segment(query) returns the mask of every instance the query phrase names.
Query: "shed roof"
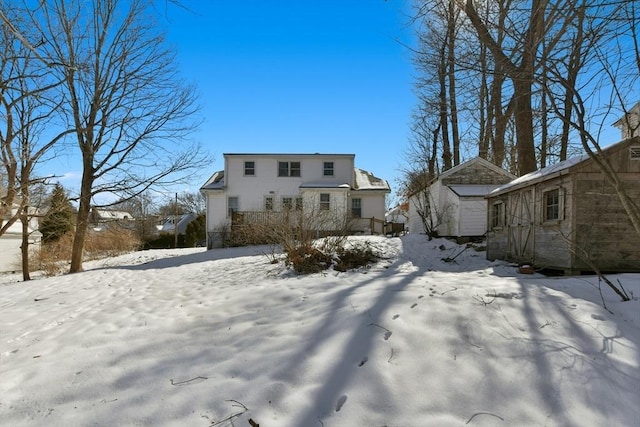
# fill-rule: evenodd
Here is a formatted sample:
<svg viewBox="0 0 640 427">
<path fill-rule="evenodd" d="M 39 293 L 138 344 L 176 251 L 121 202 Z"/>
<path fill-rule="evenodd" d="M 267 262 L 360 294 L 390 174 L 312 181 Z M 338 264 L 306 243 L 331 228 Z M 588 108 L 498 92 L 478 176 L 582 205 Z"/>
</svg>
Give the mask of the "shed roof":
<svg viewBox="0 0 640 427">
<path fill-rule="evenodd" d="M 532 172 L 524 175 L 512 181 L 493 190 L 488 196 L 493 197 L 512 190 L 528 186 L 538 182 L 544 181 L 556 176 L 567 173 L 569 169 L 589 160 L 591 160 L 589 154 L 582 154 Z M 602 153 L 606 153 L 620 148 L 624 145 L 630 144 L 635 141 L 638 141 L 638 137 L 634 137 L 619 142 L 602 149 Z"/>
</svg>

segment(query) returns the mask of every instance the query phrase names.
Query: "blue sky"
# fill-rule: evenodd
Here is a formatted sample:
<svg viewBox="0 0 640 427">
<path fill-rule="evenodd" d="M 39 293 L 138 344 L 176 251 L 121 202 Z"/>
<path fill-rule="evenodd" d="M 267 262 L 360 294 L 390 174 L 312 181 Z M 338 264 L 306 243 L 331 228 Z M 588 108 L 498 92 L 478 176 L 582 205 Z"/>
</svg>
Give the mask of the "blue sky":
<svg viewBox="0 0 640 427">
<path fill-rule="evenodd" d="M 169 6 L 166 12 L 169 42 L 175 45 L 184 78 L 198 86 L 204 122 L 195 136 L 216 159 L 201 179 L 223 168 L 223 152 L 356 153 L 356 166 L 388 180 L 395 190 L 403 152 L 406 148 L 411 111 L 415 103 L 412 87 L 413 70 L 409 50 L 403 45 L 411 43 L 412 31 L 407 25 L 410 2 L 401 0 L 335 1 L 252 1 L 183 1 L 192 10 L 188 11 Z"/>
</svg>

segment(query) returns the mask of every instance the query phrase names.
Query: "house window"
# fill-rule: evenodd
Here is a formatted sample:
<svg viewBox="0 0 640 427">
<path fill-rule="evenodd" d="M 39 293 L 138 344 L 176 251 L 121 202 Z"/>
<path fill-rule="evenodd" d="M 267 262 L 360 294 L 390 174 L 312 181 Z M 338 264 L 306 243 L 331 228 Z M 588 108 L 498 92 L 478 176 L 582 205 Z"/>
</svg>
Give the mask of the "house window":
<svg viewBox="0 0 640 427">
<path fill-rule="evenodd" d="M 295 202 L 295 209 L 298 211 L 302 211 L 303 205 L 303 201 L 302 197 L 296 197 Z"/>
<path fill-rule="evenodd" d="M 273 211 L 274 207 L 274 200 L 272 196 L 266 196 L 265 199 L 265 206 L 264 204 L 265 211 Z"/>
<path fill-rule="evenodd" d="M 292 197 L 282 197 L 282 208 L 285 210 L 289 210 L 293 208 L 293 201 Z"/>
<path fill-rule="evenodd" d="M 323 176 L 334 176 L 334 162 L 324 162 L 323 165 Z"/>
<path fill-rule="evenodd" d="M 355 198 L 351 199 L 351 211 L 352 217 L 357 218 L 361 218 L 361 199 L 359 198 Z"/>
<path fill-rule="evenodd" d="M 630 153 L 630 160 L 640 160 L 640 145 L 634 145 L 629 147 Z"/>
<path fill-rule="evenodd" d="M 504 226 L 505 222 L 505 206 L 504 202 L 496 202 L 491 205 L 491 218 L 490 216 L 491 224 L 491 228 L 499 228 Z"/>
<path fill-rule="evenodd" d="M 278 162 L 278 177 L 301 177 L 301 167 L 300 162 Z"/>
<path fill-rule="evenodd" d="M 321 193 L 320 196 L 320 210 L 329 210 L 330 208 L 330 194 L 328 193 Z"/>
<path fill-rule="evenodd" d="M 232 212 L 237 212 L 239 209 L 239 201 L 238 197 L 228 197 L 227 202 L 228 216 L 232 216 Z"/>
<path fill-rule="evenodd" d="M 552 221 L 561 219 L 561 194 L 560 189 L 555 189 L 543 193 L 544 207 L 543 205 L 544 212 L 544 216 L 543 214 L 544 221 Z"/>
<path fill-rule="evenodd" d="M 255 162 L 253 161 L 245 161 L 244 164 L 244 175 L 247 176 L 255 176 Z"/>
</svg>

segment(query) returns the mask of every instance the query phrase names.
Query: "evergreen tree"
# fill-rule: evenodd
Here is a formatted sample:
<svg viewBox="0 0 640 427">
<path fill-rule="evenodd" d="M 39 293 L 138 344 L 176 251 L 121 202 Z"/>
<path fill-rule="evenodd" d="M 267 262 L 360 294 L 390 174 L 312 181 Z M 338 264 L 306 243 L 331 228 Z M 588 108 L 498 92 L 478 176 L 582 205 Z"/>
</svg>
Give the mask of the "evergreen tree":
<svg viewBox="0 0 640 427">
<path fill-rule="evenodd" d="M 185 238 L 186 246 L 189 247 L 195 246 L 198 242 L 206 240 L 206 215 L 201 213 L 198 217 L 187 225 Z"/>
<path fill-rule="evenodd" d="M 54 188 L 49 199 L 49 209 L 41 222 L 40 231 L 42 234 L 42 239 L 44 243 L 52 242 L 57 240 L 65 234 L 73 230 L 73 219 L 74 213 L 73 208 L 65 191 L 63 186 L 57 182 Z"/>
</svg>

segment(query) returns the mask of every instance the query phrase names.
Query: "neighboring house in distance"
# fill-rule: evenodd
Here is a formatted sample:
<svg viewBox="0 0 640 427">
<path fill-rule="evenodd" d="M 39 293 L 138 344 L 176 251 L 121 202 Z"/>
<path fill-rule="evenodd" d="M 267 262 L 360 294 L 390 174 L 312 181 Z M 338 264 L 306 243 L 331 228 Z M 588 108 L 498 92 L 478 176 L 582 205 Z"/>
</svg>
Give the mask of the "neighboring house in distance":
<svg viewBox="0 0 640 427">
<path fill-rule="evenodd" d="M 221 235 L 230 228 L 233 212 L 282 212 L 288 210 L 310 212 L 314 211 L 331 213 L 344 222 L 348 220 L 354 232 L 372 233 L 377 231 L 378 221 L 381 233 L 385 214 L 385 198 L 390 189 L 386 181 L 354 166 L 355 154 L 301 154 L 249 153 L 245 154 L 227 153 L 224 157 L 224 170 L 215 173 L 201 188 L 206 197 L 206 223 L 209 248 L 221 246 Z M 332 231 L 326 229 L 318 231 Z M 340 229 L 334 224 L 335 229 Z"/>
<path fill-rule="evenodd" d="M 186 233 L 186 230 L 189 223 L 196 219 L 196 215 L 188 213 L 190 214 L 186 214 L 168 217 L 163 219 L 158 223 L 157 228 L 160 233 L 168 233 L 173 234 L 177 231 L 177 234 L 181 235 Z M 177 230 L 175 224 L 177 221 Z"/>
<path fill-rule="evenodd" d="M 487 241 L 487 256 L 490 260 L 501 259 L 548 269 L 563 271 L 568 274 L 594 270 L 585 259 L 584 254 L 602 271 L 640 271 L 640 246 L 637 234 L 616 193 L 592 158 L 585 154 L 525 175 L 491 192 L 488 197 L 489 209 Z M 628 196 L 637 204 L 640 199 L 640 137 L 634 137 L 604 148 L 601 153 L 611 164 Z"/>
<path fill-rule="evenodd" d="M 408 219 L 408 203 L 402 203 L 392 208 L 386 212 L 385 217 L 386 222 L 400 223 L 406 223 Z"/>
<path fill-rule="evenodd" d="M 93 207 L 90 212 L 89 221 L 94 231 L 101 231 L 113 225 L 116 225 L 130 229 L 134 222 L 134 218 L 129 212 L 99 208 Z"/>
<path fill-rule="evenodd" d="M 640 102 L 638 102 L 627 112 L 626 117 L 623 117 L 616 121 L 613 125 L 621 130 L 621 138 L 624 139 L 630 138 L 636 136 L 640 136 Z"/>
<path fill-rule="evenodd" d="M 425 188 L 409 196 L 408 217 L 408 228 L 411 233 L 426 233 L 420 212 L 427 200 L 431 205 L 431 213 L 433 224 L 437 224 L 436 230 L 439 237 L 453 237 L 463 240 L 473 237 L 483 236 L 486 232 L 487 203 L 485 196 L 498 187 L 516 178 L 514 175 L 480 157 L 475 157 L 442 173 Z"/>
<path fill-rule="evenodd" d="M 22 234 L 22 223 L 18 220 L 12 224 L 4 234 L 0 238 L 0 272 L 21 271 L 21 256 Z M 37 213 L 34 208 L 30 208 L 31 217 L 28 226 L 30 247 L 35 250 L 40 249 L 42 234 L 38 231 L 39 227 L 38 219 L 35 214 Z M 15 204 L 8 215 L 11 217 L 16 214 L 19 208 L 19 204 Z M 4 226 L 8 218 L 0 218 L 0 227 Z"/>
</svg>

